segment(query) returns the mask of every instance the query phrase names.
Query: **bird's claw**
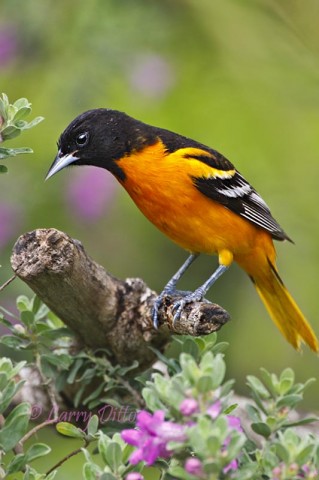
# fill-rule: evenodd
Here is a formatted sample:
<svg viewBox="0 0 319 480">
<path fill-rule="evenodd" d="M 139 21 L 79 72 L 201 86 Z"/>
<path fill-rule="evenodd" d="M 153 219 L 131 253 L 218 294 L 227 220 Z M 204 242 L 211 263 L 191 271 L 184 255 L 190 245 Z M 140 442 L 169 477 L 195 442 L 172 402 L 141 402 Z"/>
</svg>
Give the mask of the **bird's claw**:
<svg viewBox="0 0 319 480">
<path fill-rule="evenodd" d="M 162 304 L 164 297 L 168 295 L 178 295 L 187 298 L 194 294 L 193 293 L 189 291 L 183 291 L 174 289 L 164 289 L 161 293 L 156 299 L 154 303 L 152 311 L 152 315 L 153 325 L 155 329 L 158 329 L 159 325 L 159 320 L 158 316 L 159 314 L 159 310 Z M 178 303 L 183 301 L 183 299 L 181 299 L 173 303 L 173 310 L 175 309 L 175 305 Z M 181 311 L 182 311 L 184 305 L 181 306 Z M 175 322 L 175 315 L 174 317 L 174 324 Z M 179 319 L 181 312 L 180 313 L 178 317 Z M 186 301 L 186 303 L 190 302 Z"/>
<path fill-rule="evenodd" d="M 163 295 L 161 293 L 156 299 L 153 306 L 152 313 L 153 327 L 157 330 L 159 325 L 158 324 L 158 317 L 159 309 L 162 303 L 163 299 Z"/>
<path fill-rule="evenodd" d="M 190 293 L 183 298 L 174 302 L 172 309 L 173 312 L 175 312 L 173 319 L 173 324 L 180 319 L 180 317 L 184 308 L 187 304 L 196 302 L 202 300 L 203 296 L 202 292 L 195 291 Z"/>
</svg>

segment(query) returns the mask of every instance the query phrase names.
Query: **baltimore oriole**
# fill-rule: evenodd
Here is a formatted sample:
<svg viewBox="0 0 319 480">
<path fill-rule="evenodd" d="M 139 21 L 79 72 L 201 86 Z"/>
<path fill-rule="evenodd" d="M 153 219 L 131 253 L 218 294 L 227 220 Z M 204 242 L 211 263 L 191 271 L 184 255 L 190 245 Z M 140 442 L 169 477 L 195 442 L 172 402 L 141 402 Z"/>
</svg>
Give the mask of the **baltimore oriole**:
<svg viewBox="0 0 319 480">
<path fill-rule="evenodd" d="M 302 340 L 318 353 L 318 341 L 311 327 L 284 285 L 278 273 L 275 262 L 276 255 L 273 240 L 290 240 L 286 234 L 271 214 L 267 205 L 255 190 L 223 155 L 200 143 L 164 129 L 151 126 L 134 119 L 124 113 L 109 109 L 95 109 L 83 113 L 73 120 L 61 135 L 58 144 L 58 154 L 48 173 L 47 179 L 68 165 L 92 165 L 104 168 L 111 172 L 125 189 L 145 216 L 164 233 L 180 246 L 190 252 L 188 259 L 168 283 L 155 303 L 153 319 L 156 327 L 158 322 L 158 309 L 164 295 L 173 292 L 182 275 L 200 253 L 218 254 L 219 266 L 210 278 L 194 292 L 187 294 L 174 304 L 175 320 L 179 317 L 184 306 L 188 303 L 201 300 L 218 277 L 235 261 L 246 271 L 256 288 L 272 319 L 287 340 L 298 350 Z"/>
</svg>

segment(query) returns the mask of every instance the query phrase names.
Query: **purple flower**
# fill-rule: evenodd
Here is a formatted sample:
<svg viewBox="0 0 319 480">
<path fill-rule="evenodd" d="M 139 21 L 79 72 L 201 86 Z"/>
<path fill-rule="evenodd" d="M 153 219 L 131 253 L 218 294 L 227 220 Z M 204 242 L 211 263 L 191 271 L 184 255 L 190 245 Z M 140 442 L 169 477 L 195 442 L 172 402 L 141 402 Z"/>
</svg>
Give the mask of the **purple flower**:
<svg viewBox="0 0 319 480">
<path fill-rule="evenodd" d="M 132 472 L 128 474 L 125 478 L 125 480 L 144 480 L 143 474 L 142 476 L 140 473 L 136 472 Z"/>
<path fill-rule="evenodd" d="M 130 81 L 133 89 L 139 93 L 141 93 L 145 96 L 151 98 L 157 98 L 164 95 L 172 86 L 174 82 L 174 77 L 171 66 L 163 57 L 154 54 L 152 55 L 144 55 L 137 58 L 135 64 L 131 70 L 130 75 Z"/>
<path fill-rule="evenodd" d="M 283 472 L 282 473 L 282 469 L 281 466 L 279 466 L 275 467 L 272 471 L 272 476 L 273 474 L 272 480 L 278 480 L 280 479 Z"/>
<path fill-rule="evenodd" d="M 17 206 L 7 203 L 1 203 L 0 206 L 0 250 L 4 248 L 8 243 L 12 239 L 16 236 L 18 232 L 20 227 L 22 214 L 20 210 Z"/>
<path fill-rule="evenodd" d="M 0 63 L 1 67 L 4 67 L 14 60 L 16 58 L 18 51 L 18 46 L 17 33 L 15 28 L 11 25 L 6 25 L 2 24 L 0 27 Z"/>
<path fill-rule="evenodd" d="M 135 465 L 141 461 L 145 461 L 148 465 L 152 465 L 158 457 L 166 458 L 170 456 L 171 452 L 167 448 L 167 443 L 171 441 L 181 442 L 186 439 L 183 426 L 169 421 L 165 421 L 165 413 L 159 409 L 153 415 L 148 412 L 144 411 L 139 412 L 137 416 L 137 429 L 123 430 L 121 434 L 123 440 L 138 448 L 131 455 L 129 460 L 131 464 Z"/>
<path fill-rule="evenodd" d="M 223 473 L 226 474 L 230 471 L 233 470 L 237 470 L 238 468 L 238 461 L 235 459 L 231 461 L 227 466 L 223 468 Z"/>
<path fill-rule="evenodd" d="M 183 416 L 190 416 L 199 411 L 199 407 L 198 403 L 195 399 L 191 398 L 185 398 L 180 405 L 179 409 Z"/>
<path fill-rule="evenodd" d="M 94 222 L 100 218 L 111 204 L 116 188 L 116 184 L 110 174 L 96 167 L 83 167 L 72 173 L 67 190 L 67 200 L 73 211 L 80 219 L 90 223 Z"/>
<path fill-rule="evenodd" d="M 318 471 L 315 467 L 314 465 L 305 464 L 301 466 L 300 478 L 311 479 L 317 479 L 318 477 Z"/>
<path fill-rule="evenodd" d="M 230 415 L 228 415 L 227 418 L 229 427 L 233 429 L 239 431 L 237 432 L 241 432 L 243 431 L 241 425 L 240 419 L 238 417 Z"/>
<path fill-rule="evenodd" d="M 187 473 L 188 473 L 197 477 L 201 477 L 202 476 L 204 472 L 203 473 L 202 463 L 199 459 L 194 457 L 191 457 L 186 460 L 184 467 Z"/>
<path fill-rule="evenodd" d="M 233 430 L 235 430 L 239 432 L 243 432 L 241 425 L 240 420 L 237 416 L 227 415 L 228 426 Z M 225 474 L 232 470 L 236 470 L 238 467 L 238 461 L 237 459 L 233 459 L 229 464 L 224 467 L 223 472 Z M 228 436 L 225 440 L 223 444 L 223 450 L 225 451 L 231 440 L 231 436 Z"/>
<path fill-rule="evenodd" d="M 217 418 L 221 412 L 222 408 L 221 402 L 218 400 L 208 407 L 207 412 L 207 413 L 213 420 Z"/>
<path fill-rule="evenodd" d="M 230 415 L 227 416 L 228 426 L 233 430 L 237 430 L 235 431 L 241 432 L 243 431 L 240 423 L 240 419 L 238 417 Z M 225 439 L 224 444 L 225 449 L 231 441 L 231 437 L 229 436 Z"/>
</svg>

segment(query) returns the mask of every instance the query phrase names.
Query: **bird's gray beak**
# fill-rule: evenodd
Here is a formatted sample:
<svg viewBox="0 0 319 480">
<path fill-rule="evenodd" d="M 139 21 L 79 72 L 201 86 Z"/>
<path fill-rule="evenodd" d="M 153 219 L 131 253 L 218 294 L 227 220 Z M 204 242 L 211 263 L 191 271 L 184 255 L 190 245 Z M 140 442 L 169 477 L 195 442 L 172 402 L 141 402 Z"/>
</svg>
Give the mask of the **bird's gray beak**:
<svg viewBox="0 0 319 480">
<path fill-rule="evenodd" d="M 77 152 L 76 151 L 72 153 L 64 155 L 63 154 L 60 150 L 59 151 L 54 161 L 49 170 L 45 179 L 46 180 L 48 179 L 61 170 L 65 167 L 69 165 L 78 160 L 78 157 L 74 156 Z"/>
</svg>

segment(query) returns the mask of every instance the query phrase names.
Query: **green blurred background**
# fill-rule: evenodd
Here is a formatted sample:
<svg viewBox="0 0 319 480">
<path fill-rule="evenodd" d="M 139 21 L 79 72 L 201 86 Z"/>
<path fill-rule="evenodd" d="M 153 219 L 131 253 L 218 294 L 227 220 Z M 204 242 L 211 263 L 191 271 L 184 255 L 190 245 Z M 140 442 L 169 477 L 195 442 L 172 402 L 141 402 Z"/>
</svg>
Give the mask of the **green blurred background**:
<svg viewBox="0 0 319 480">
<path fill-rule="evenodd" d="M 8 93 L 11 102 L 24 95 L 33 103 L 33 115 L 44 115 L 45 121 L 19 139 L 12 140 L 7 146 L 30 146 L 35 150 L 33 155 L 18 157 L 7 162 L 9 174 L 0 178 L 0 213 L 1 283 L 11 276 L 9 257 L 15 239 L 24 232 L 39 227 L 56 227 L 81 240 L 88 252 L 113 274 L 121 278 L 140 276 L 153 288 L 159 291 L 184 260 L 187 254 L 164 237 L 146 220 L 109 173 L 85 168 L 65 171 L 44 184 L 44 177 L 56 153 L 56 141 L 67 124 L 82 111 L 96 107 L 108 107 L 122 110 L 145 122 L 173 130 L 212 146 L 232 161 L 269 204 L 275 217 L 296 244 L 277 243 L 279 269 L 287 285 L 319 334 L 318 304 L 319 226 L 318 222 L 319 80 L 319 4 L 317 0 L 160 0 L 102 0 L 57 2 L 52 0 L 2 0 L 0 8 L 0 67 L 1 91 Z M 237 392 L 245 393 L 245 375 L 257 373 L 261 366 L 277 373 L 287 366 L 294 367 L 299 380 L 318 375 L 318 358 L 307 350 L 301 356 L 289 346 L 269 318 L 248 278 L 235 264 L 213 288 L 208 297 L 222 305 L 231 313 L 232 321 L 219 333 L 219 339 L 230 341 L 227 359 L 229 377 L 236 377 Z M 216 258 L 202 257 L 180 284 L 186 289 L 195 288 L 207 278 L 216 266 Z M 10 307 L 18 293 L 27 291 L 22 283 L 17 281 L 2 294 L 1 303 Z M 308 407 L 317 408 L 318 384 L 308 394 Z"/>
</svg>

